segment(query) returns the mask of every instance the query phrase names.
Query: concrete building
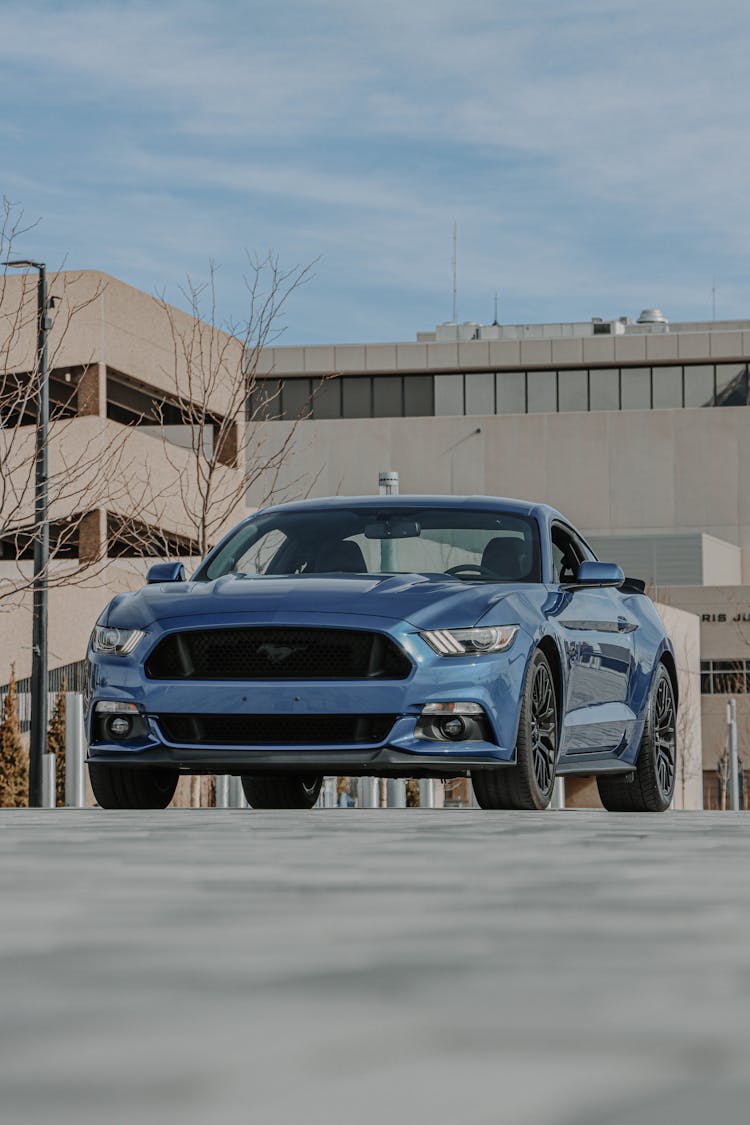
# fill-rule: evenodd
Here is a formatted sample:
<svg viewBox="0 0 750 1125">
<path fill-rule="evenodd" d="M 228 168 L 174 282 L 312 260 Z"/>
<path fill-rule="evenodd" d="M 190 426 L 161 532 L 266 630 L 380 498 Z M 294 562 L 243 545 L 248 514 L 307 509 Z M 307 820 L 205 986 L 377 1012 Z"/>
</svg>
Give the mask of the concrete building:
<svg viewBox="0 0 750 1125">
<path fill-rule="evenodd" d="M 542 500 L 559 508 L 586 533 L 600 556 L 622 561 L 627 572 L 646 579 L 658 601 L 701 617 L 700 642 L 705 664 L 702 733 L 706 805 L 715 808 L 721 801 L 717 771 L 724 753 L 726 688 L 745 694 L 745 675 L 710 678 L 713 666 L 750 660 L 750 491 L 744 486 L 750 472 L 750 321 L 669 324 L 659 310 L 645 310 L 636 322 L 626 317 L 573 324 L 525 325 L 446 324 L 407 343 L 267 349 L 262 372 L 268 383 L 267 426 L 285 427 L 301 413 L 292 472 L 315 475 L 315 494 L 371 492 L 379 469 L 399 470 L 402 491 L 507 495 Z M 740 614 L 749 613 L 746 630 L 721 633 L 706 607 L 723 604 L 728 594 Z M 680 641 L 688 676 L 695 681 L 697 668 L 686 632 Z M 740 733 L 740 755 L 750 769 L 750 729 Z M 321 378 L 332 375 L 311 399 Z"/>
<path fill-rule="evenodd" d="M 50 668 L 67 669 L 69 689 L 96 617 L 114 593 L 139 587 L 150 563 L 168 555 L 189 560 L 200 553 L 194 514 L 202 501 L 196 479 L 195 431 L 185 425 L 186 411 L 201 419 L 199 439 L 210 456 L 216 433 L 221 435 L 215 453 L 217 486 L 225 497 L 232 497 L 243 475 L 239 468 L 245 422 L 231 395 L 232 369 L 242 372 L 242 349 L 239 341 L 97 270 L 50 275 L 49 288 L 56 301 L 50 338 L 50 485 L 52 562 L 50 568 L 49 628 Z M 11 661 L 22 680 L 30 671 L 31 605 L 27 584 L 32 572 L 34 401 L 25 395 L 36 353 L 36 275 L 0 277 L 0 466 L 0 685 L 7 681 Z M 218 376 L 210 382 L 210 403 L 198 401 L 203 381 L 195 357 L 202 349 L 211 354 Z M 214 539 L 246 513 L 242 494 L 212 529 Z"/>
</svg>

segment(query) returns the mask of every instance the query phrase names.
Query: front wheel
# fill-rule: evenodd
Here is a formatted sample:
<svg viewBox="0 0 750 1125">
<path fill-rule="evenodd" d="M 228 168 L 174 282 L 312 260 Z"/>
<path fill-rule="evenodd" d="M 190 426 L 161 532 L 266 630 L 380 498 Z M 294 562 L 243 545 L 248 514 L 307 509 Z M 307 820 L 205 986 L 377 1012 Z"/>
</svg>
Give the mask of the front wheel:
<svg viewBox="0 0 750 1125">
<path fill-rule="evenodd" d="M 548 660 L 539 648 L 532 658 L 525 682 L 516 747 L 516 762 L 514 766 L 472 773 L 472 784 L 478 802 L 483 809 L 506 809 L 541 810 L 549 805 L 554 785 L 558 740 L 557 704 L 552 673 Z"/>
<path fill-rule="evenodd" d="M 625 775 L 601 775 L 597 777 L 597 785 L 601 802 L 608 811 L 639 812 L 661 812 L 669 808 L 674 794 L 677 753 L 676 718 L 677 711 L 671 679 L 664 665 L 660 664 L 656 673 L 650 694 L 645 725 L 635 770 Z"/>
<path fill-rule="evenodd" d="M 256 809 L 310 809 L 315 805 L 321 790 L 323 780 L 322 776 L 308 775 L 310 776 L 242 776 L 241 781 L 245 796 L 249 804 Z"/>
<path fill-rule="evenodd" d="M 105 764 L 90 762 L 89 775 L 94 795 L 99 806 L 105 809 L 164 809 L 170 804 L 176 789 L 179 775 L 176 769 L 143 767 L 135 768 L 110 766 Z"/>
</svg>

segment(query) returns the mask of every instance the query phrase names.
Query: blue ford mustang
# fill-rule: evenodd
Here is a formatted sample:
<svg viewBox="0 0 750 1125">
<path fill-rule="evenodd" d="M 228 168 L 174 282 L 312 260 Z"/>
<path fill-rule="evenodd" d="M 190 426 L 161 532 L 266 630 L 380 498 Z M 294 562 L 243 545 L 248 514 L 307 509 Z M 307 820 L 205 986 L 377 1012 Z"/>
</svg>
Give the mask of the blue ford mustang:
<svg viewBox="0 0 750 1125">
<path fill-rule="evenodd" d="M 642 583 L 624 577 L 619 566 L 599 562 L 580 534 L 558 513 L 547 506 L 489 497 L 399 496 L 315 500 L 269 507 L 240 524 L 211 552 L 188 583 L 179 563 L 152 566 L 145 589 L 113 598 L 94 628 L 89 649 L 88 733 L 90 778 L 99 804 L 111 808 L 166 807 L 181 773 L 239 774 L 253 807 L 302 808 L 315 804 L 323 775 L 441 777 L 470 776 L 479 804 L 486 809 L 542 809 L 549 804 L 556 775 L 595 776 L 603 803 L 610 810 L 661 811 L 669 806 L 675 785 L 677 681 L 674 651 Z"/>
</svg>

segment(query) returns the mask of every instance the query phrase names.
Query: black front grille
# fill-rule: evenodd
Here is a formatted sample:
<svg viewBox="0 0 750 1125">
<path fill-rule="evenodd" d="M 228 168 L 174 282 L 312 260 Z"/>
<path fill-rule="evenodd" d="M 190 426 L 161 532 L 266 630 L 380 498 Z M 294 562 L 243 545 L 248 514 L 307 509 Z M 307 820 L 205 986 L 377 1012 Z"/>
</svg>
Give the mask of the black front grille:
<svg viewBox="0 0 750 1125">
<path fill-rule="evenodd" d="M 171 634 L 159 643 L 146 662 L 146 674 L 155 679 L 236 680 L 285 680 L 370 679 L 374 678 L 403 679 L 409 675 L 411 664 L 404 652 L 388 637 L 380 633 L 342 629 L 267 627 L 232 627 L 194 630 Z"/>
<path fill-rule="evenodd" d="M 352 715 L 342 714 L 287 715 L 265 714 L 231 715 L 201 714 L 162 714 L 155 716 L 163 733 L 169 742 L 180 744 L 198 744 L 247 746 L 276 744 L 281 745 L 348 745 L 362 743 L 380 743 L 386 738 L 396 719 L 397 715 Z"/>
</svg>

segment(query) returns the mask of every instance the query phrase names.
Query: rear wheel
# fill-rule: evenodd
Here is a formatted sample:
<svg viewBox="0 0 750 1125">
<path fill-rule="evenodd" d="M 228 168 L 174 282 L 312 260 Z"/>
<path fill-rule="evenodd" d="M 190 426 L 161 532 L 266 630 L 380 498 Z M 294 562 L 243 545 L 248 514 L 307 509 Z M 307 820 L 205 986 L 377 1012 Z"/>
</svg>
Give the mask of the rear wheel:
<svg viewBox="0 0 750 1125">
<path fill-rule="evenodd" d="M 319 796 L 323 780 L 322 776 L 309 775 L 307 776 L 243 776 L 241 780 L 244 793 L 249 804 L 256 809 L 308 809 L 314 806 Z"/>
<path fill-rule="evenodd" d="M 676 731 L 676 707 L 671 679 L 664 665 L 660 664 L 651 689 L 645 726 L 635 770 L 627 775 L 597 776 L 597 785 L 602 803 L 608 811 L 661 812 L 668 808 L 674 795 L 677 744 Z"/>
<path fill-rule="evenodd" d="M 165 809 L 173 798 L 178 780 L 178 771 L 164 768 L 139 768 L 117 767 L 99 763 L 89 763 L 89 775 L 94 795 L 99 806 L 106 809 Z"/>
<path fill-rule="evenodd" d="M 554 785 L 558 740 L 557 705 L 551 668 L 543 652 L 537 649 L 530 664 L 524 689 L 516 748 L 516 765 L 495 770 L 477 771 L 472 774 L 472 783 L 478 803 L 484 809 L 510 809 L 541 810 L 549 805 Z"/>
</svg>

